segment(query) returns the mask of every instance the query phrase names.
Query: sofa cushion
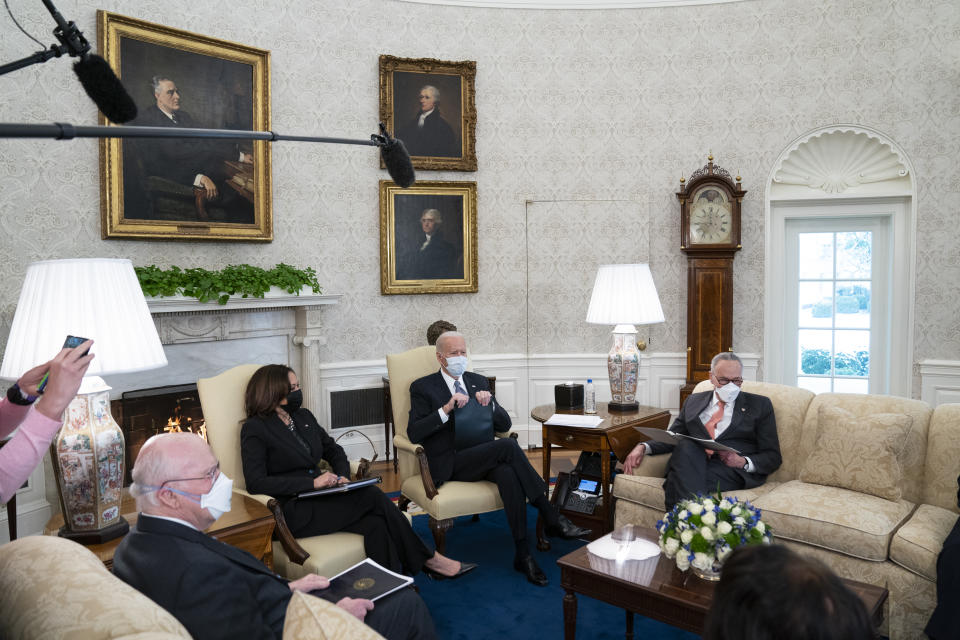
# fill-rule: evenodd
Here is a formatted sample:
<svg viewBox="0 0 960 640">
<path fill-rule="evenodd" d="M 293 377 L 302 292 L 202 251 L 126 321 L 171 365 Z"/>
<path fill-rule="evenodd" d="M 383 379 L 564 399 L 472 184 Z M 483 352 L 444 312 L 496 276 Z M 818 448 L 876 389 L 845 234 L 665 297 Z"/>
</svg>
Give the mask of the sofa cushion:
<svg viewBox="0 0 960 640">
<path fill-rule="evenodd" d="M 665 501 L 662 486 L 664 479 L 659 477 L 639 476 L 620 474 L 615 477 L 613 492 L 615 498 L 624 499 L 658 510 L 663 510 Z M 756 488 L 724 492 L 725 496 L 737 497 L 741 501 L 749 501 L 753 502 L 760 496 L 768 492 L 778 485 L 774 482 L 768 482 Z"/>
<path fill-rule="evenodd" d="M 895 563 L 932 581 L 936 581 L 936 563 L 944 541 L 959 518 L 955 512 L 931 505 L 920 505 L 908 522 L 896 532 L 891 543 L 890 558 Z"/>
<path fill-rule="evenodd" d="M 282 640 L 383 640 L 382 636 L 349 613 L 329 601 L 297 591 L 293 595 L 288 605 L 285 617 Z"/>
<path fill-rule="evenodd" d="M 926 461 L 924 466 L 923 495 L 922 503 L 940 507 L 956 513 L 958 502 L 957 479 L 960 474 L 960 404 L 948 403 L 936 406 L 931 418 L 927 443 Z"/>
<path fill-rule="evenodd" d="M 915 504 L 903 500 L 893 501 L 836 487 L 804 483 L 798 480 L 784 483 L 756 499 L 753 503 L 761 509 L 763 521 L 773 528 L 774 537 L 801 542 L 870 561 L 886 561 L 892 535 L 911 513 Z"/>
<path fill-rule="evenodd" d="M 806 483 L 837 487 L 895 501 L 901 498 L 901 463 L 899 458 L 913 421 L 909 415 L 890 413 L 857 416 L 839 407 L 820 406 L 818 423 L 819 429 L 816 445 L 800 470 L 799 480 Z"/>
</svg>

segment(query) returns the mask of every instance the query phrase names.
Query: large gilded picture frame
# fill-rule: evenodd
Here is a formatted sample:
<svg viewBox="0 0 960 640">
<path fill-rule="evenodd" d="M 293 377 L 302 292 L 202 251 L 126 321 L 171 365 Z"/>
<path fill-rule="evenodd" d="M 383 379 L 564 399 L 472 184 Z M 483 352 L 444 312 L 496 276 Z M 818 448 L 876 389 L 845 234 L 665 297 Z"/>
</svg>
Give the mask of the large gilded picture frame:
<svg viewBox="0 0 960 640">
<path fill-rule="evenodd" d="M 478 291 L 477 224 L 477 187 L 475 182 L 418 181 L 412 188 L 400 188 L 391 181 L 380 181 L 381 294 L 469 293 Z"/>
<path fill-rule="evenodd" d="M 423 58 L 415 59 L 381 55 L 379 59 L 380 89 L 380 119 L 395 136 L 402 140 L 411 156 L 415 169 L 477 171 L 475 87 L 476 65 L 474 61 L 454 62 Z"/>
<path fill-rule="evenodd" d="M 158 139 L 101 139 L 100 144 L 102 238 L 194 240 L 272 241 L 271 149 L 266 141 L 168 138 Z M 120 78 L 137 105 L 138 117 L 128 125 L 269 131 L 270 127 L 270 51 L 225 41 L 99 10 L 97 14 L 99 50 Z M 101 124 L 109 124 L 101 114 Z"/>
</svg>

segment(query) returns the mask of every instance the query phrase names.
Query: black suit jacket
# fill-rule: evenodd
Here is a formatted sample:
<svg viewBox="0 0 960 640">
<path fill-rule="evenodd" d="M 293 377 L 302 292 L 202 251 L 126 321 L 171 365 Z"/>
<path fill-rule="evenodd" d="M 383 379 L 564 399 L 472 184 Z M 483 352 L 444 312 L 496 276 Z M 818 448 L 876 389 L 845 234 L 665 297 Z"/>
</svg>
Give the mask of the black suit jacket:
<svg viewBox="0 0 960 640">
<path fill-rule="evenodd" d="M 292 594 L 285 580 L 275 575 L 249 553 L 218 541 L 201 532 L 181 524 L 141 514 L 135 526 L 121 542 L 114 555 L 113 570 L 115 575 L 150 598 L 177 618 L 197 640 L 236 639 L 272 639 L 281 637 L 286 609 Z"/>
<path fill-rule="evenodd" d="M 197 174 L 204 174 L 213 180 L 219 187 L 225 178 L 224 161 L 230 159 L 236 160 L 240 157 L 235 151 L 237 145 L 233 143 L 199 139 L 143 139 L 135 141 L 134 149 L 140 156 L 146 175 L 153 175 L 162 177 L 178 183 L 192 185 Z M 178 123 L 174 122 L 156 106 L 152 105 L 143 111 L 134 124 L 142 126 L 181 128 L 193 128 L 201 126 L 190 114 L 181 110 L 177 112 Z"/>
<path fill-rule="evenodd" d="M 451 126 L 440 114 L 438 110 L 434 110 L 430 115 L 425 118 L 423 128 L 419 127 L 419 114 L 410 122 L 398 132 L 397 137 L 402 140 L 410 155 L 423 156 L 457 157 L 461 155 L 460 147 Z"/>
<path fill-rule="evenodd" d="M 775 417 L 772 404 L 768 397 L 741 391 L 735 401 L 731 423 L 716 440 L 739 451 L 753 463 L 755 470 L 753 474 L 741 469 L 735 470 L 745 478 L 745 489 L 762 485 L 767 476 L 778 468 L 782 462 Z M 684 404 L 678 416 L 670 427 L 671 431 L 700 438 L 709 438 L 709 434 L 699 416 L 710 404 L 713 389 L 691 395 Z M 651 453 L 656 454 L 672 451 L 673 445 L 650 441 Z"/>
<path fill-rule="evenodd" d="M 247 491 L 258 494 L 266 494 L 276 498 L 283 505 L 288 524 L 295 532 L 303 525 L 302 511 L 298 516 L 290 503 L 297 493 L 313 490 L 313 479 L 320 474 L 316 464 L 325 459 L 337 474 L 346 477 L 350 475 L 349 461 L 344 451 L 319 424 L 309 410 L 301 408 L 292 414 L 299 434 L 310 445 L 310 452 L 306 451 L 276 414 L 267 418 L 251 417 L 244 424 L 241 431 L 241 454 Z"/>
<path fill-rule="evenodd" d="M 451 393 L 439 370 L 437 372 L 414 381 L 410 386 L 411 406 L 407 430 L 407 435 L 411 442 L 422 445 L 427 456 L 432 478 L 438 484 L 451 478 L 454 466 L 455 444 L 454 435 L 456 408 L 451 413 L 447 422 L 443 423 L 437 410 L 451 399 Z M 462 377 L 468 395 L 474 402 L 476 392 L 485 390 L 489 391 L 489 383 L 485 376 L 466 371 Z M 508 413 L 494 399 L 494 430 L 501 433 L 509 431 L 512 423 Z"/>
<path fill-rule="evenodd" d="M 463 268 L 459 264 L 457 252 L 453 244 L 444 239 L 441 233 L 437 231 L 432 237 L 427 247 L 421 248 L 426 239 L 426 235 L 422 233 L 418 234 L 412 247 L 398 265 L 397 279 L 429 279 L 464 278 Z"/>
</svg>

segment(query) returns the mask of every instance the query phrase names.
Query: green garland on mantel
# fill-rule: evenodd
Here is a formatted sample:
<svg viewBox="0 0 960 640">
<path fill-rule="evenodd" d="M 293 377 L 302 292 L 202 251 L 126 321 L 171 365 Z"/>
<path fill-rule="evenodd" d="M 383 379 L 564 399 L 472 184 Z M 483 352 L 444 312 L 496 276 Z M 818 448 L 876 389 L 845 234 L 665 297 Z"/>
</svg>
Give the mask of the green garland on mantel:
<svg viewBox="0 0 960 640">
<path fill-rule="evenodd" d="M 219 271 L 212 271 L 200 268 L 182 269 L 176 266 L 164 270 L 154 265 L 134 268 L 143 291 L 146 296 L 161 297 L 180 295 L 196 298 L 201 302 L 215 301 L 224 306 L 231 296 L 263 298 L 265 293 L 274 286 L 293 294 L 299 294 L 303 286 L 310 286 L 315 294 L 320 294 L 321 290 L 314 268 L 300 269 L 281 263 L 268 270 L 247 264 L 230 265 Z"/>
</svg>

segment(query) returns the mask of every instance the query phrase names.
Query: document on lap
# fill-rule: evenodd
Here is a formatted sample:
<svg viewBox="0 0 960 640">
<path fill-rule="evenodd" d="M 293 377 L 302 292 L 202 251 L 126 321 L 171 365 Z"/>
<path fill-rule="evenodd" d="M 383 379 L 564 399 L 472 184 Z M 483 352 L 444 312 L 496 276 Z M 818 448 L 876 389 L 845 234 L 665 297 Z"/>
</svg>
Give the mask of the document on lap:
<svg viewBox="0 0 960 640">
<path fill-rule="evenodd" d="M 325 495 L 342 493 L 368 486 L 379 484 L 383 481 L 380 475 L 375 477 L 354 481 L 341 485 L 299 493 L 296 497 L 301 498 L 315 497 Z"/>
<path fill-rule="evenodd" d="M 598 426 L 603 422 L 603 418 L 596 416 L 572 414 L 553 414 L 544 424 L 551 425 L 564 426 L 587 427 L 593 428 Z"/>
<path fill-rule="evenodd" d="M 374 601 L 409 585 L 413 583 L 413 578 L 390 571 L 369 558 L 367 558 L 342 572 L 329 579 L 329 587 L 325 589 L 320 589 L 309 592 L 310 594 L 335 603 L 345 597 L 366 599 Z"/>
<path fill-rule="evenodd" d="M 740 455 L 740 451 L 711 439 L 704 439 L 655 428 L 645 427 L 635 427 L 636 430 L 654 440 L 665 443 L 675 445 L 679 443 L 682 439 L 688 439 L 693 441 L 704 449 L 708 449 L 716 451 L 730 451 Z"/>
<path fill-rule="evenodd" d="M 493 415 L 494 407 L 492 402 L 483 407 L 475 399 L 471 399 L 466 405 L 455 409 L 454 437 L 456 450 L 463 450 L 487 442 L 494 441 Z"/>
</svg>

